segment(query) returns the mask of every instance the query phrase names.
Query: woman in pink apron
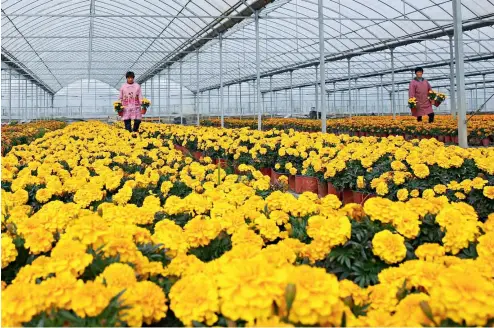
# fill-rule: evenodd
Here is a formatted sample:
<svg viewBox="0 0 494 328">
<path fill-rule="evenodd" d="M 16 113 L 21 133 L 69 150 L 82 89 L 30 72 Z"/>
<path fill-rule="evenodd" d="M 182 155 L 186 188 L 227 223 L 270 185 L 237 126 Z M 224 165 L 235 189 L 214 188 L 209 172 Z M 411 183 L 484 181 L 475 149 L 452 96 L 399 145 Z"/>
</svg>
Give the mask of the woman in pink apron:
<svg viewBox="0 0 494 328">
<path fill-rule="evenodd" d="M 429 90 L 431 90 L 431 86 L 427 80 L 422 77 L 423 73 L 423 68 L 419 67 L 415 69 L 415 73 L 416 77 L 411 81 L 409 88 L 409 98 L 415 97 L 417 103 L 416 108 L 412 109 L 412 115 L 417 117 L 417 121 L 421 122 L 424 115 L 428 115 L 429 119 L 429 123 L 434 123 L 434 115 L 431 102 L 428 97 Z"/>
<path fill-rule="evenodd" d="M 127 82 L 121 87 L 119 97 L 121 101 L 123 108 L 123 120 L 125 125 L 125 129 L 130 132 L 138 132 L 140 123 L 142 119 L 141 108 L 142 94 L 140 85 L 134 82 L 135 77 L 134 73 L 129 71 L 126 75 Z M 131 124 L 131 120 L 134 120 L 134 125 L 132 130 Z"/>
</svg>

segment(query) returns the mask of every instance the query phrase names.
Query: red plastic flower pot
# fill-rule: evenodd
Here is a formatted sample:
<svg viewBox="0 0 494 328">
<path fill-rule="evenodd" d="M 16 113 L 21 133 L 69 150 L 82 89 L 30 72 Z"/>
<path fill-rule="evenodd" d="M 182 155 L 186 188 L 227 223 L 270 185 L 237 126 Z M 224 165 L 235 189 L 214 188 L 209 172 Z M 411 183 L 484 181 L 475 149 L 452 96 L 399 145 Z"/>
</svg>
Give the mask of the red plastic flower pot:
<svg viewBox="0 0 494 328">
<path fill-rule="evenodd" d="M 443 138 L 445 139 L 444 142 L 447 143 L 452 143 L 452 137 L 448 135 Z"/>
<path fill-rule="evenodd" d="M 353 201 L 358 204 L 363 204 L 364 196 L 364 194 L 360 192 L 356 191 L 353 191 Z"/>
<path fill-rule="evenodd" d="M 222 168 L 226 168 L 227 166 L 227 161 L 223 159 L 215 159 L 215 161 L 214 161 L 216 165 L 218 165 Z"/>
<path fill-rule="evenodd" d="M 118 113 L 117 111 L 118 116 L 122 117 L 123 115 L 123 111 L 119 111 Z"/>
<path fill-rule="evenodd" d="M 325 182 L 318 181 L 318 196 L 321 198 L 325 197 L 328 193 L 328 184 Z"/>
<path fill-rule="evenodd" d="M 147 110 L 148 109 L 141 109 L 141 113 L 142 115 L 146 114 Z"/>
<path fill-rule="evenodd" d="M 203 153 L 199 151 L 196 151 L 192 153 L 195 160 L 199 161 L 203 156 Z"/>
<path fill-rule="evenodd" d="M 318 178 L 300 175 L 297 175 L 296 177 L 295 175 L 295 192 L 299 194 L 301 194 L 305 192 L 311 192 L 316 193 L 318 192 L 317 179 Z"/>
<path fill-rule="evenodd" d="M 271 176 L 271 168 L 262 168 L 259 170 L 263 175 L 267 176 Z"/>
<path fill-rule="evenodd" d="M 482 145 L 486 147 L 489 146 L 490 142 L 490 139 L 489 138 L 486 138 L 482 139 Z"/>
<path fill-rule="evenodd" d="M 434 106 L 437 107 L 439 107 L 442 102 L 437 100 L 434 101 Z"/>
<path fill-rule="evenodd" d="M 441 142 L 445 142 L 445 136 L 443 135 L 439 135 L 438 137 L 437 135 L 437 140 Z"/>
<path fill-rule="evenodd" d="M 350 203 L 354 203 L 353 191 L 349 189 L 345 189 L 342 194 L 342 200 L 345 205 Z"/>
<path fill-rule="evenodd" d="M 280 177 L 283 176 L 288 176 L 285 174 L 279 173 L 277 172 L 273 169 L 271 172 L 271 181 L 273 184 L 278 183 Z"/>
<path fill-rule="evenodd" d="M 459 139 L 458 136 L 454 136 L 452 141 L 453 141 L 454 144 L 458 144 L 459 143 Z"/>
<path fill-rule="evenodd" d="M 295 191 L 295 176 L 291 175 L 289 177 L 288 175 L 288 180 L 289 188 L 291 191 Z"/>
<path fill-rule="evenodd" d="M 338 191 L 331 182 L 328 182 L 328 195 L 330 194 L 335 195 L 339 197 L 339 193 L 340 194 Z"/>
</svg>

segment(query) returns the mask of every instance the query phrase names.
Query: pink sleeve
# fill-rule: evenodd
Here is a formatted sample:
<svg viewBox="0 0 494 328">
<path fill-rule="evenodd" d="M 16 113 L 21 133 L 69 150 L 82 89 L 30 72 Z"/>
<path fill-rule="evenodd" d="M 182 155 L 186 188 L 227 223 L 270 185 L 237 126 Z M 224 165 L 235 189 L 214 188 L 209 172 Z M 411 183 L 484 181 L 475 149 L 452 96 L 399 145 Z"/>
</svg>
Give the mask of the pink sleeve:
<svg viewBox="0 0 494 328">
<path fill-rule="evenodd" d="M 119 96 L 119 100 L 122 101 L 123 97 L 123 85 L 120 89 Z"/>
<path fill-rule="evenodd" d="M 413 79 L 410 83 L 409 88 L 409 98 L 415 97 L 415 85 Z"/>
<path fill-rule="evenodd" d="M 141 87 L 139 84 L 138 89 L 138 95 L 139 107 L 142 103 L 142 97 L 143 99 Z"/>
<path fill-rule="evenodd" d="M 431 90 L 432 90 L 430 83 L 427 81 L 428 85 L 428 91 Z"/>
</svg>

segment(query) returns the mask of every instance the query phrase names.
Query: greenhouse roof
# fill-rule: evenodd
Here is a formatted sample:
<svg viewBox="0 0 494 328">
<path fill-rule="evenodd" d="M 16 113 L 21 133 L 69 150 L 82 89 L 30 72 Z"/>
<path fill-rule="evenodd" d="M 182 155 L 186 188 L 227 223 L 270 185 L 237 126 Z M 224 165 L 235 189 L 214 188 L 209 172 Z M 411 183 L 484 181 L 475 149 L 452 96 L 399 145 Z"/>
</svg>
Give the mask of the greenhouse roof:
<svg viewBox="0 0 494 328">
<path fill-rule="evenodd" d="M 52 94 L 76 80 L 94 78 L 115 87 L 122 83 L 126 70 L 134 70 L 138 82 L 143 82 L 161 72 L 170 74 L 176 82 L 182 71 L 184 86 L 193 91 L 205 91 L 219 87 L 220 65 L 220 33 L 222 42 L 222 80 L 225 86 L 256 79 L 256 40 L 254 12 L 259 9 L 259 42 L 261 86 L 262 91 L 287 89 L 291 85 L 295 87 L 310 86 L 317 83 L 315 65 L 319 64 L 318 0 L 240 0 L 169 0 L 165 1 L 149 0 L 136 1 L 118 0 L 51 0 L 20 1 L 2 0 L 2 60 L 31 78 Z M 385 86 L 390 83 L 391 50 L 394 56 L 395 78 L 397 84 L 409 78 L 414 66 L 424 66 L 429 79 L 448 80 L 450 57 L 450 36 L 453 30 L 452 4 L 451 0 L 323 0 L 327 90 L 347 88 L 349 76 L 354 88 L 364 88 L 381 83 L 381 75 Z M 469 0 L 462 3 L 466 76 L 482 81 L 482 77 L 494 71 L 494 0 Z"/>
</svg>

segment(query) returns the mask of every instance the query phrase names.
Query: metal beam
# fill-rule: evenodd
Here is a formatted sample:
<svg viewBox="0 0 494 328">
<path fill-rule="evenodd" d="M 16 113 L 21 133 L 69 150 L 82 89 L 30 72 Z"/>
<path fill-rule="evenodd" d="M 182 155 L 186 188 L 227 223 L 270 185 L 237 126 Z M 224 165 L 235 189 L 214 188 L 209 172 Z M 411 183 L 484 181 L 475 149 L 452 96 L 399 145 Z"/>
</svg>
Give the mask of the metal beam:
<svg viewBox="0 0 494 328">
<path fill-rule="evenodd" d="M 394 70 L 395 73 L 413 72 L 416 67 L 419 66 L 425 68 L 436 68 L 450 65 L 450 60 L 446 60 L 438 62 L 430 63 L 425 63 L 413 65 L 404 66 Z M 385 69 L 387 70 L 376 71 L 369 73 L 359 74 L 355 74 L 350 77 L 352 79 L 362 79 L 369 78 L 391 74 L 391 69 Z M 494 53 L 480 56 L 474 56 L 465 58 L 464 62 L 473 62 L 494 59 Z M 349 79 L 347 76 L 342 75 L 341 77 L 336 78 L 326 79 L 326 84 L 330 83 L 345 82 Z M 316 81 L 294 85 L 294 87 L 306 87 L 316 85 Z M 274 88 L 273 91 L 280 91 L 289 88 L 288 86 L 286 87 L 282 87 Z M 268 91 L 262 91 L 263 93 Z"/>
<path fill-rule="evenodd" d="M 341 52 L 333 55 L 325 56 L 325 62 L 329 62 L 343 60 L 349 57 L 359 56 L 371 52 L 387 51 L 391 48 L 396 48 L 420 42 L 427 39 L 437 39 L 448 35 L 454 33 L 453 24 L 447 26 L 442 26 L 432 29 L 415 33 L 408 36 L 409 38 L 405 40 L 400 40 L 393 42 L 386 42 L 382 41 L 366 47 L 360 47 L 357 49 Z M 463 31 L 469 31 L 488 26 L 492 26 L 494 14 L 489 14 L 480 17 L 463 21 Z M 276 75 L 288 72 L 291 70 L 301 69 L 319 65 L 319 59 L 315 59 L 293 65 L 289 65 L 279 69 L 269 70 L 261 73 L 261 78 L 271 75 Z M 249 81 L 255 79 L 255 77 L 251 75 L 242 78 L 229 81 L 224 83 L 226 85 Z M 213 85 L 207 88 L 203 88 L 202 91 L 217 88 L 217 85 Z"/>
<path fill-rule="evenodd" d="M 159 71 L 186 57 L 188 53 L 192 52 L 202 47 L 212 39 L 218 37 L 220 33 L 223 33 L 252 16 L 256 10 L 260 10 L 273 1 L 274 0 L 257 0 L 239 12 L 238 15 L 242 18 L 229 17 L 233 13 L 237 11 L 243 3 L 243 1 L 238 2 L 227 10 L 223 15 L 228 17 L 228 21 L 222 22 L 225 18 L 217 18 L 194 35 L 190 36 L 188 40 L 169 55 L 144 73 L 137 81 L 138 83 L 142 83 L 151 77 Z M 217 86 L 210 89 L 215 89 L 219 87 Z M 198 39 L 202 37 L 204 39 Z"/>
<path fill-rule="evenodd" d="M 5 63 L 10 68 L 12 68 L 23 75 L 29 78 L 32 82 L 47 92 L 51 94 L 57 93 L 50 87 L 44 83 L 42 79 L 41 79 L 28 68 L 20 61 L 14 56 L 4 48 L 2 46 L 1 51 L 2 51 L 1 56 L 1 61 Z"/>
</svg>

